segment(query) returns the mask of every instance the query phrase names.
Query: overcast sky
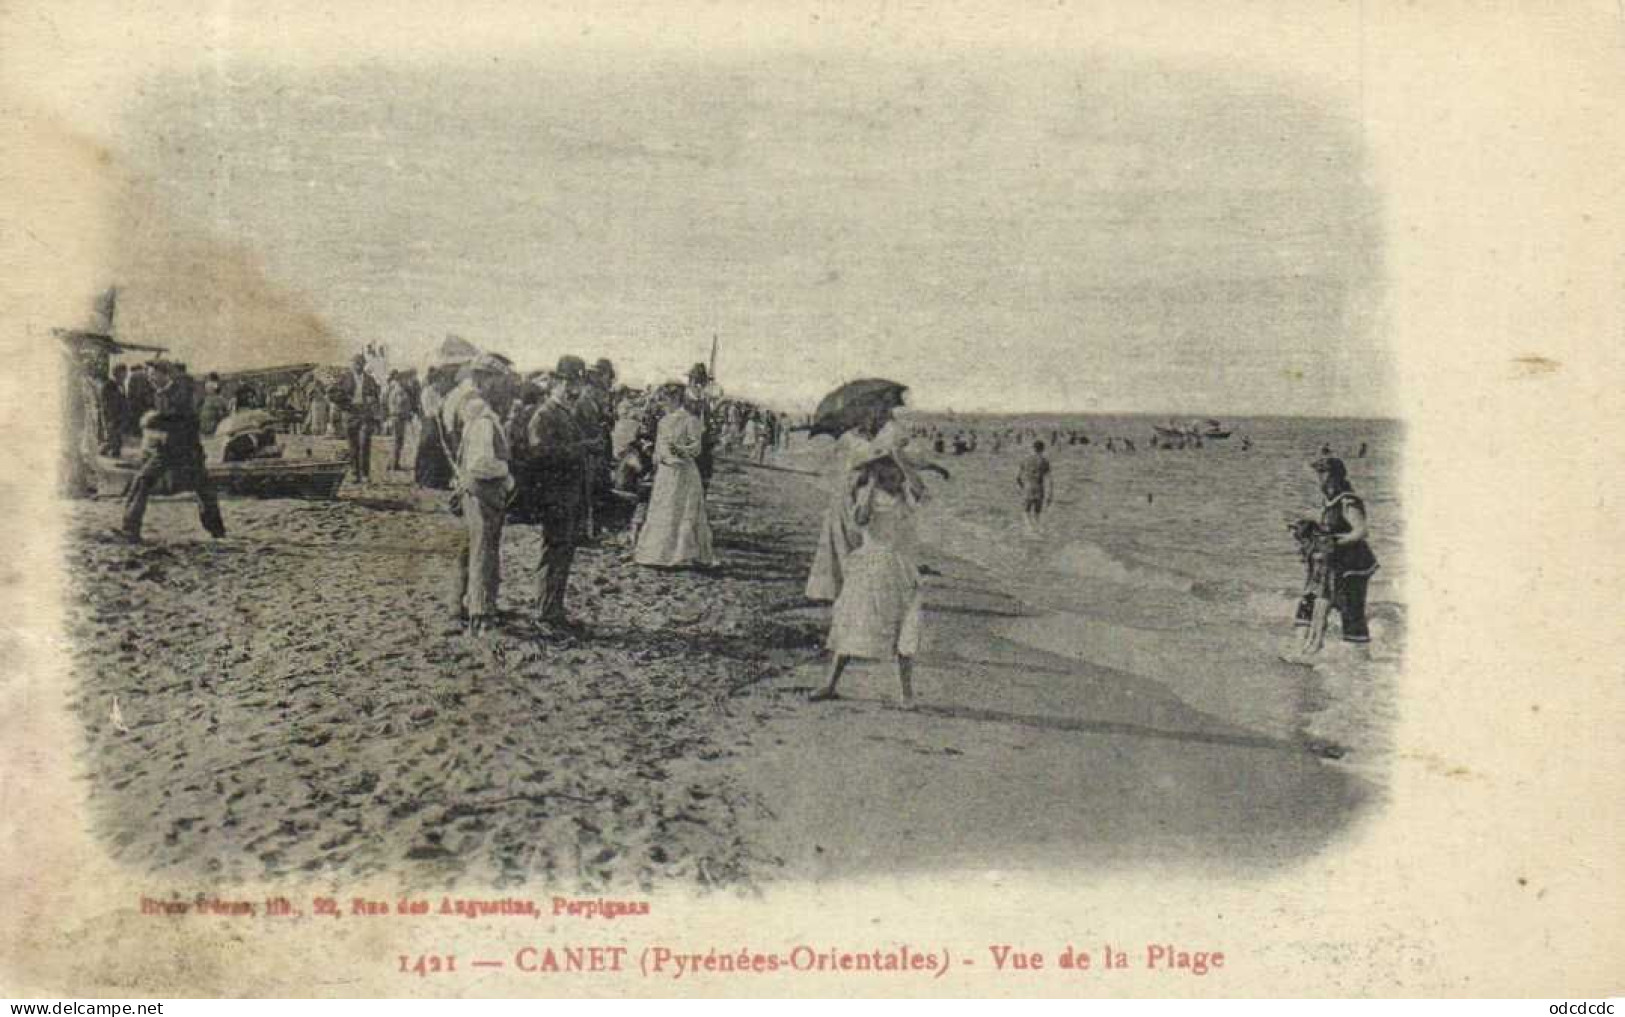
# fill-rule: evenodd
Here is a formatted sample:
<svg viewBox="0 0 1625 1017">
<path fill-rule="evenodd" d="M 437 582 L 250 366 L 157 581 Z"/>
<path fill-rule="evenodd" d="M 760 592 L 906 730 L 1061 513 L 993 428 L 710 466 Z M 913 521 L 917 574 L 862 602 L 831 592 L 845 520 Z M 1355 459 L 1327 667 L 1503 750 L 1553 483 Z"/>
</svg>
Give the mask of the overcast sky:
<svg viewBox="0 0 1625 1017">
<path fill-rule="evenodd" d="M 828 50 L 725 55 L 627 50 L 562 57 L 511 49 L 488 57 L 292 69 L 245 57 L 154 76 L 122 107 L 116 142 L 132 183 L 119 235 L 126 335 L 171 344 L 198 369 L 332 358 L 372 341 L 415 358 L 449 331 L 538 367 L 564 352 L 611 357 L 636 381 L 673 376 L 721 339 L 720 379 L 728 390 L 803 404 L 846 377 L 884 374 L 910 384 L 918 408 L 1361 414 L 1385 409 L 1390 362 L 1379 322 L 1383 280 L 1380 204 L 1350 110 L 1248 67 L 1112 53 L 957 49 L 927 54 Z"/>
</svg>

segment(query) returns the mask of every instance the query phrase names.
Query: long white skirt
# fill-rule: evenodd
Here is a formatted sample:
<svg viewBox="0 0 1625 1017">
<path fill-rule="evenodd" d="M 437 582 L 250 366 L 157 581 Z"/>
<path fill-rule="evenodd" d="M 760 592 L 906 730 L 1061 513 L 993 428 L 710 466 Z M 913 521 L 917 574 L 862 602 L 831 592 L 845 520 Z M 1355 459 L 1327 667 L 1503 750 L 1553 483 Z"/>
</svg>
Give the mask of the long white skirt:
<svg viewBox="0 0 1625 1017">
<path fill-rule="evenodd" d="M 674 464 L 662 463 L 657 469 L 646 517 L 638 538 L 633 560 L 640 565 L 670 567 L 693 564 L 712 565 L 716 562 L 712 544 L 712 535 L 705 508 L 703 483 L 697 466 L 690 460 Z"/>
<path fill-rule="evenodd" d="M 832 498 L 824 514 L 814 559 L 805 587 L 805 595 L 809 600 L 833 602 L 841 593 L 847 557 L 861 541 L 861 532 L 853 520 L 850 500 L 843 490 Z"/>
<path fill-rule="evenodd" d="M 918 567 L 910 557 L 885 544 L 870 540 L 846 556 L 844 582 L 834 605 L 828 647 L 836 654 L 885 660 L 897 655 L 916 656 L 920 643 L 920 617 L 922 604 Z"/>
</svg>

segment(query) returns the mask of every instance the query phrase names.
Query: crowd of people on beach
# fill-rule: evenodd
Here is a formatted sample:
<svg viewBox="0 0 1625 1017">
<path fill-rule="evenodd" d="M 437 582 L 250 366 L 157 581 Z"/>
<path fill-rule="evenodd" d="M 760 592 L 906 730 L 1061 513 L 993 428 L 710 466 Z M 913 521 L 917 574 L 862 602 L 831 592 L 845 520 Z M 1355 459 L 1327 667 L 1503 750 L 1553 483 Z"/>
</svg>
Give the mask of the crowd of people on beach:
<svg viewBox="0 0 1625 1017">
<path fill-rule="evenodd" d="M 788 434 L 782 415 L 742 400 L 720 398 L 704 364 L 695 364 L 686 378 L 639 390 L 618 383 L 614 363 L 601 358 L 589 368 L 580 356 L 563 355 L 551 371 L 521 372 L 501 353 L 483 353 L 465 362 L 430 368 L 420 385 L 410 376 L 390 377 L 382 391 L 371 382 L 361 356 L 329 392 L 345 421 L 353 464 L 367 463 L 369 431 L 380 423 L 391 430 L 397 446 L 392 468 L 400 469 L 399 448 L 409 430 L 416 431 L 413 482 L 418 488 L 451 491 L 451 507 L 466 525 L 467 540 L 459 557 L 454 612 L 458 624 L 477 634 L 498 625 L 497 596 L 501 581 L 501 533 L 508 521 L 539 525 L 542 540 L 536 621 L 541 627 L 579 634 L 585 626 L 567 610 L 568 578 L 576 546 L 619 533 L 633 563 L 650 568 L 711 568 L 717 561 L 704 498 L 718 455 L 748 456 L 759 462 Z"/>
<path fill-rule="evenodd" d="M 467 535 L 458 557 L 452 613 L 459 627 L 476 634 L 498 626 L 502 531 L 509 521 L 539 525 L 542 539 L 535 620 L 542 629 L 577 634 L 584 628 L 566 609 L 568 579 L 576 546 L 619 534 L 631 562 L 650 568 L 711 568 L 717 560 L 704 497 L 719 454 L 759 464 L 789 441 L 789 417 L 742 400 L 721 398 L 704 364 L 695 364 L 685 379 L 638 390 L 619 383 L 613 363 L 563 355 L 552 370 L 521 372 L 501 353 L 483 353 L 426 370 L 390 370 L 382 349 L 369 348 L 344 369 L 318 369 L 265 387 L 240 380 L 227 388 L 216 373 L 195 380 L 184 363 L 160 359 L 113 369 L 94 382 L 98 452 L 117 457 L 132 436 L 141 440 L 141 462 L 125 494 L 121 536 L 139 541 L 148 499 L 156 492 L 194 491 L 203 528 L 218 539 L 227 531 L 204 461 L 202 440 L 245 412 L 262 411 L 265 433 L 274 425 L 315 438 L 343 438 L 353 481 L 371 483 L 373 436 L 391 438 L 390 471 L 410 471 L 416 488 L 445 491 Z M 948 470 L 907 450 L 916 438 L 940 455 L 1025 449 L 1014 476 L 1025 523 L 1035 535 L 1056 491 L 1050 449 L 1094 445 L 1111 454 L 1137 451 L 1128 436 L 1091 437 L 1078 428 L 901 426 L 895 418 L 900 396 L 877 405 L 847 433 L 805 592 L 809 601 L 831 603 L 830 672 L 814 700 L 833 698 L 848 662 L 855 657 L 893 660 L 903 701 L 912 700 L 912 662 L 920 644 L 921 568 L 912 517 L 928 493 L 921 474 Z M 1307 663 L 1322 647 L 1330 613 L 1338 613 L 1344 640 L 1361 648 L 1371 639 L 1365 616 L 1365 587 L 1376 568 L 1364 504 L 1353 491 L 1345 463 L 1324 446 L 1314 464 L 1325 500 L 1318 517 L 1293 526 L 1307 576 L 1295 623 L 1303 634 L 1289 660 Z M 256 442 L 232 436 L 225 455 L 253 456 Z"/>
<path fill-rule="evenodd" d="M 686 378 L 640 390 L 619 384 L 613 363 L 601 358 L 589 369 L 580 357 L 564 355 L 550 371 L 521 372 L 503 354 L 485 353 L 429 368 L 421 380 L 415 370 L 389 370 L 383 349 L 370 347 L 343 369 L 319 368 L 263 383 L 211 373 L 195 380 L 185 363 L 162 359 L 108 368 L 105 359 L 92 359 L 79 376 L 86 388 L 75 427 L 95 439 L 89 454 L 119 460 L 135 440 L 138 460 L 125 489 L 120 538 L 140 542 L 148 502 L 155 493 L 194 493 L 203 527 L 215 539 L 227 533 L 205 457 L 204 438 L 218 437 L 222 462 L 278 454 L 277 431 L 345 442 L 344 460 L 355 484 L 372 483 L 374 436 L 390 437 L 389 471 L 411 472 L 415 488 L 448 492 L 448 507 L 461 518 L 468 537 L 459 557 L 453 615 L 469 631 L 482 632 L 497 624 L 501 530 L 509 520 L 538 525 L 543 536 L 537 595 L 540 626 L 580 632 L 565 603 L 575 546 L 619 533 L 632 563 L 651 568 L 708 568 L 717 564 L 704 498 L 719 454 L 763 463 L 771 450 L 788 442 L 788 417 L 744 400 L 723 398 L 704 364 L 695 364 Z"/>
</svg>

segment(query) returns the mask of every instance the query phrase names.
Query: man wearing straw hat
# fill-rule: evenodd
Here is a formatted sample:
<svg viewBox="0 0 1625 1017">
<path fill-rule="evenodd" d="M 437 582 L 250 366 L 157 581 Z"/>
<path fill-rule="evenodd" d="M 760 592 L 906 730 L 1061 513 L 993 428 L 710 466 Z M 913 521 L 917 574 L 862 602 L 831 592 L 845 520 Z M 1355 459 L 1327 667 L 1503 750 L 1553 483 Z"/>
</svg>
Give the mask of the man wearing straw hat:
<svg viewBox="0 0 1625 1017">
<path fill-rule="evenodd" d="M 473 391 L 459 406 L 461 438 L 455 465 L 456 481 L 468 540 L 459 554 L 455 595 L 458 620 L 465 621 L 471 636 L 495 626 L 501 573 L 500 546 L 508 501 L 516 483 L 509 468 L 509 450 L 501 420 L 508 369 L 504 362 L 487 353 L 475 359 L 469 368 Z"/>
</svg>

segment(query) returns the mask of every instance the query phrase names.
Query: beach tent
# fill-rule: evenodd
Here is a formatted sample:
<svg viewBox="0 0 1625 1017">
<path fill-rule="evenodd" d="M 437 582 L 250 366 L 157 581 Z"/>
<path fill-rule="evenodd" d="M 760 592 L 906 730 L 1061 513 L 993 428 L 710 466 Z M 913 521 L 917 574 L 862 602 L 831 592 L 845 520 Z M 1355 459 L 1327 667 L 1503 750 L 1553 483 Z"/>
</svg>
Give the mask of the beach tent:
<svg viewBox="0 0 1625 1017">
<path fill-rule="evenodd" d="M 459 367 L 470 362 L 482 353 L 477 347 L 456 335 L 448 334 L 431 354 L 425 365 L 425 375 L 430 370 L 441 367 Z"/>
</svg>

